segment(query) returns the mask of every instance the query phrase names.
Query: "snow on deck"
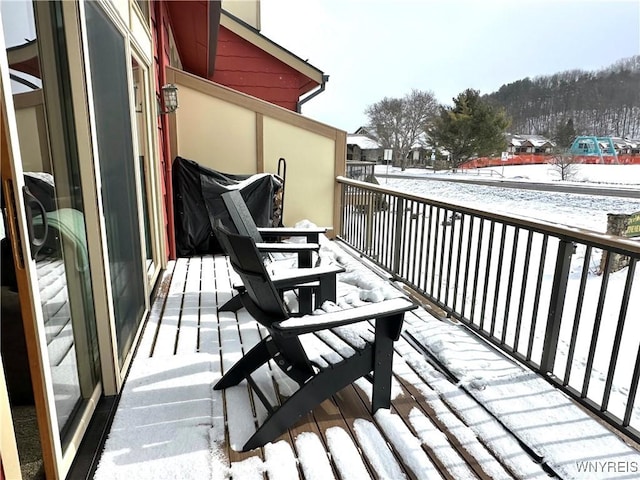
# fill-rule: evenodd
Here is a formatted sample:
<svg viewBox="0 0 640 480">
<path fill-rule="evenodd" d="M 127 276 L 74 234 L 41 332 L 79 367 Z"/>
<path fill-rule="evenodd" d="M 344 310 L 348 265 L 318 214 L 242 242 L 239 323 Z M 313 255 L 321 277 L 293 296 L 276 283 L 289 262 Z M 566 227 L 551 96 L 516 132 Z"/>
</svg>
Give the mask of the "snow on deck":
<svg viewBox="0 0 640 480">
<path fill-rule="evenodd" d="M 233 273 L 225 256 L 206 256 L 172 261 L 162 280 L 127 379 L 95 479 L 298 479 L 412 479 L 567 478 L 635 478 L 640 468 L 640 455 L 542 380 L 475 339 L 460 326 L 438 320 L 422 307 L 407 314 L 403 335 L 395 345 L 393 408 L 369 414 L 370 385 L 362 378 L 316 408 L 274 442 L 245 454 L 238 451 L 266 414 L 244 383 L 221 392 L 212 390 L 221 375 L 265 334 L 244 309 L 236 313 L 218 313 L 216 308 L 232 296 Z M 341 306 L 388 297 L 390 285 L 338 247 L 336 242 L 323 243 L 324 254 L 348 269 L 338 277 Z M 462 380 L 456 384 L 437 370 L 407 338 L 409 333 Z M 277 369 L 263 367 L 256 382 L 273 385 L 273 396 L 282 391 L 283 380 Z"/>
</svg>

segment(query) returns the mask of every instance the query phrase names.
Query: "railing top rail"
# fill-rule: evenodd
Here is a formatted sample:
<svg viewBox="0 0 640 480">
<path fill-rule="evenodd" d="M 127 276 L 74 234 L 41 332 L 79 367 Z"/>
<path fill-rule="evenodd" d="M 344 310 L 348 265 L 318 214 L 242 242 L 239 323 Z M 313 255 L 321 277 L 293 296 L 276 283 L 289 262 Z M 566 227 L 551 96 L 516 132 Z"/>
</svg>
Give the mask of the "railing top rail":
<svg viewBox="0 0 640 480">
<path fill-rule="evenodd" d="M 383 194 L 390 194 L 408 200 L 427 203 L 434 206 L 491 220 L 563 238 L 593 245 L 597 247 L 604 247 L 618 250 L 623 249 L 628 253 L 640 257 L 640 242 L 617 236 L 610 235 L 575 227 L 571 227 L 541 220 L 536 220 L 514 215 L 508 215 L 496 213 L 490 213 L 459 204 L 445 202 L 426 196 L 407 193 L 393 188 L 350 179 L 339 175 L 336 180 L 340 184 L 348 185 Z"/>
</svg>

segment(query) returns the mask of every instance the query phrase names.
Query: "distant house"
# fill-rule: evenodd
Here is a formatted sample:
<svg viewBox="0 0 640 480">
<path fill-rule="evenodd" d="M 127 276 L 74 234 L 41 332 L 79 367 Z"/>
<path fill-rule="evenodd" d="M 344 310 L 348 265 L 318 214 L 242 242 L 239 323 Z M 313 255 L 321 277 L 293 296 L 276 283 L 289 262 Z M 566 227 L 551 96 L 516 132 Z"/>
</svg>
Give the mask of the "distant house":
<svg viewBox="0 0 640 480">
<path fill-rule="evenodd" d="M 377 141 L 364 134 L 347 134 L 347 161 L 362 161 L 381 162 L 383 158 L 383 150 L 380 146 Z"/>
<path fill-rule="evenodd" d="M 383 162 L 384 149 L 375 139 L 375 135 L 370 131 L 368 127 L 359 127 L 354 134 L 347 134 L 347 161 L 366 161 Z M 406 157 L 407 165 L 416 166 L 425 166 L 432 164 L 432 156 L 434 153 L 434 148 L 429 145 L 429 140 L 426 134 L 422 134 L 412 146 Z"/>
<path fill-rule="evenodd" d="M 412 146 L 407 158 L 408 164 L 417 167 L 424 167 L 430 165 L 432 166 L 437 148 L 431 145 L 431 139 L 423 132 Z"/>
<path fill-rule="evenodd" d="M 541 135 L 508 134 L 506 134 L 508 142 L 507 152 L 513 155 L 524 154 L 549 154 L 556 145 L 552 141 Z"/>
<path fill-rule="evenodd" d="M 617 155 L 636 155 L 640 154 L 640 139 L 634 139 L 615 137 L 610 138 L 613 142 Z"/>
</svg>

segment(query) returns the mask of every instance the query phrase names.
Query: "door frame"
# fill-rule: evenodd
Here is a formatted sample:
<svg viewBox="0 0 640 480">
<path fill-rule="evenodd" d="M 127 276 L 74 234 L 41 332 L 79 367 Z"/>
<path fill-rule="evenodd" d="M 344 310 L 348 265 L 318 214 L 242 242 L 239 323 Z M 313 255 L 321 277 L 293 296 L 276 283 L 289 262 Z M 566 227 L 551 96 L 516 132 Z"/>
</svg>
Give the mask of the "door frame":
<svg viewBox="0 0 640 480">
<path fill-rule="evenodd" d="M 22 479 L 19 459 L 8 394 L 1 351 L 0 353 L 0 424 L 2 428 L 0 432 L 0 472 L 3 476 L 1 478 L 5 478 Z M 4 89 L 0 86 L 0 100 L 1 104 L 0 111 L 0 150 L 1 168 L 3 172 L 10 166 L 8 160 L 9 156 L 7 134 L 5 126 Z M 3 173 L 2 178 L 3 186 L 2 190 L 3 194 L 8 184 L 5 185 L 5 174 Z M 9 232 L 5 232 L 10 241 L 15 237 L 9 237 Z M 2 31 L 2 26 L 0 23 L 0 36 L 3 36 Z M 0 84 L 3 83 L 0 77 Z"/>
</svg>

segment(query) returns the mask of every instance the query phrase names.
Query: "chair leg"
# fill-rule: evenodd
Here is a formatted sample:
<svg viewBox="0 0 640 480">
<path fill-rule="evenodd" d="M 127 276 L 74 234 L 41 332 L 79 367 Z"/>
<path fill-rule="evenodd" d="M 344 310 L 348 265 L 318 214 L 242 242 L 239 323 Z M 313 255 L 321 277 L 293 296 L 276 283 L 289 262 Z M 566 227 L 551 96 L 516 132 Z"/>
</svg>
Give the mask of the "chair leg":
<svg viewBox="0 0 640 480">
<path fill-rule="evenodd" d="M 234 296 L 224 304 L 217 310 L 220 312 L 236 312 L 243 307 L 240 295 L 239 294 Z"/>
<path fill-rule="evenodd" d="M 359 353 L 345 360 L 332 368 L 324 370 L 316 375 L 310 380 L 304 384 L 275 411 L 270 415 L 245 444 L 243 448 L 245 452 L 264 445 L 273 440 L 297 422 L 303 415 L 311 410 L 323 401 L 372 370 L 373 364 L 373 348 L 369 346 Z"/>
<path fill-rule="evenodd" d="M 313 287 L 300 287 L 298 290 L 298 310 L 300 314 L 311 314 L 313 311 Z"/>
<path fill-rule="evenodd" d="M 266 337 L 256 345 L 231 367 L 227 373 L 216 383 L 213 390 L 221 390 L 238 384 L 249 375 L 272 358 L 274 350 L 269 346 L 272 341 L 271 337 Z"/>
<path fill-rule="evenodd" d="M 332 275 L 321 279 L 319 283 L 318 295 L 319 299 L 316 303 L 318 307 L 319 306 L 326 301 L 336 302 L 336 276 Z"/>
<path fill-rule="evenodd" d="M 312 265 L 312 252 L 310 251 L 302 251 L 298 253 L 298 267 L 301 268 L 310 268 Z"/>
<path fill-rule="evenodd" d="M 398 321 L 393 317 L 380 320 L 376 320 L 375 331 L 374 356 L 373 383 L 372 401 L 371 412 L 374 413 L 380 408 L 390 408 L 390 402 L 392 370 L 393 347 L 395 332 L 397 328 L 396 323 L 402 324 L 402 315 Z"/>
</svg>

